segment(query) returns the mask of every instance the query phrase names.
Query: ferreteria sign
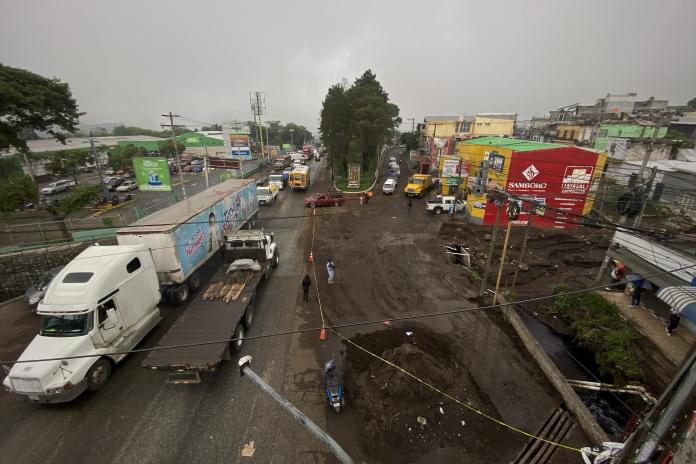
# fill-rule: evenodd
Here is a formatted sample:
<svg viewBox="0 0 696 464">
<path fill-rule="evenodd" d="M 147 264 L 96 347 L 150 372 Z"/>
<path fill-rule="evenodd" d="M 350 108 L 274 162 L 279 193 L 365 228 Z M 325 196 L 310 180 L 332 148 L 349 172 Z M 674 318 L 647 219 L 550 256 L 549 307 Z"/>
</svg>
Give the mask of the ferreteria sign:
<svg viewBox="0 0 696 464">
<path fill-rule="evenodd" d="M 168 162 L 166 158 L 148 157 L 134 157 L 132 160 L 137 183 L 140 191 L 172 191 L 169 167 Z"/>
</svg>

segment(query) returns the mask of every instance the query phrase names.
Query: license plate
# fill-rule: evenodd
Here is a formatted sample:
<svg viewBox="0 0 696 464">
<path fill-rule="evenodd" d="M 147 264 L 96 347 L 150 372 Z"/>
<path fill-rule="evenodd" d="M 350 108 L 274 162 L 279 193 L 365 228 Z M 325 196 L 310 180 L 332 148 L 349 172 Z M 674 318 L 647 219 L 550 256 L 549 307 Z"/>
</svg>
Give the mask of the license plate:
<svg viewBox="0 0 696 464">
<path fill-rule="evenodd" d="M 28 395 L 29 400 L 36 401 L 40 400 L 38 395 L 30 395 L 32 394 Z"/>
</svg>

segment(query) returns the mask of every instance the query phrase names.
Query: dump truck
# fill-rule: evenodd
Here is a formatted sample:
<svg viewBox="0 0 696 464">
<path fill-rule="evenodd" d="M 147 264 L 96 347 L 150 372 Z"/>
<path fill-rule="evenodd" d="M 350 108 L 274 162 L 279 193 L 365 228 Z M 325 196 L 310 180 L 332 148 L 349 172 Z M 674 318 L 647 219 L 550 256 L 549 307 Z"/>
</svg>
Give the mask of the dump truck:
<svg viewBox="0 0 696 464">
<path fill-rule="evenodd" d="M 146 368 L 169 371 L 168 383 L 199 383 L 201 372 L 215 371 L 221 362 L 240 350 L 246 333 L 250 328 L 254 318 L 257 289 L 263 281 L 271 277 L 272 271 L 279 263 L 279 250 L 272 233 L 268 234 L 261 230 L 242 230 L 225 237 L 222 249 L 206 266 L 213 274 L 182 314 L 158 343 L 158 347 L 189 345 L 184 347 L 151 351 L 141 365 Z M 202 342 L 221 341 L 217 343 L 190 346 Z M 231 342 L 224 341 L 236 339 Z"/>
<path fill-rule="evenodd" d="M 201 276 L 198 269 L 217 253 L 225 235 L 229 235 L 254 219 L 258 211 L 258 203 L 255 181 L 250 179 L 230 179 L 141 219 L 130 225 L 117 230 L 117 241 L 119 245 L 146 245 L 152 254 L 163 297 L 176 304 L 182 304 L 189 299 L 191 292 L 198 290 L 201 285 Z"/>
<path fill-rule="evenodd" d="M 432 176 L 425 174 L 413 174 L 409 179 L 404 191 L 407 196 L 421 197 L 429 190 L 433 187 Z"/>
</svg>

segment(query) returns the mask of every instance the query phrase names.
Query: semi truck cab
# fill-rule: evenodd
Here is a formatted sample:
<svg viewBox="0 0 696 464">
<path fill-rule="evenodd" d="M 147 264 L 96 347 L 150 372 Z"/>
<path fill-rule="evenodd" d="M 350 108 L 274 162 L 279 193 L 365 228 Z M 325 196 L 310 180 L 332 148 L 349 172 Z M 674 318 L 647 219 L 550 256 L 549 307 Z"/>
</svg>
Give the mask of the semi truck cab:
<svg viewBox="0 0 696 464">
<path fill-rule="evenodd" d="M 111 354 L 132 350 L 161 319 L 157 305 L 160 300 L 159 286 L 151 255 L 145 245 L 123 246 L 103 246 L 93 245 L 85 250 L 63 268 L 50 285 L 42 302 L 36 310 L 41 317 L 41 330 L 21 355 L 18 363 L 13 365 L 3 383 L 6 390 L 27 401 L 46 403 L 57 403 L 71 401 L 86 390 L 97 391 L 107 382 L 115 365 L 125 358 L 125 354 Z M 55 359 L 50 361 L 31 361 L 41 359 Z"/>
</svg>

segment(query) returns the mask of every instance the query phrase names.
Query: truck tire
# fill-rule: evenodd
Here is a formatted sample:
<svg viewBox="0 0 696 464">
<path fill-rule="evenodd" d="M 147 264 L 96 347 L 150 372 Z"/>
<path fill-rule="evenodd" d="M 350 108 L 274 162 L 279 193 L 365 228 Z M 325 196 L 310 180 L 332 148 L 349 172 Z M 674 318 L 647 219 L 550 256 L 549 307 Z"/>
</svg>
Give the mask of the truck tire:
<svg viewBox="0 0 696 464">
<path fill-rule="evenodd" d="M 242 348 L 244 340 L 243 339 L 245 335 L 245 330 L 243 324 L 239 324 L 237 327 L 233 336 L 233 338 L 238 339 L 230 342 L 230 351 L 233 353 L 239 353 Z"/>
<path fill-rule="evenodd" d="M 200 275 L 198 272 L 194 272 L 190 277 L 188 281 L 189 288 L 191 292 L 194 292 L 200 288 L 201 284 L 201 280 Z"/>
<path fill-rule="evenodd" d="M 173 296 L 174 301 L 178 306 L 184 303 L 188 300 L 189 294 L 189 285 L 185 282 L 173 288 Z"/>
<path fill-rule="evenodd" d="M 335 201 L 334 204 L 335 207 L 339 207 L 340 206 L 340 202 L 339 201 Z"/>
<path fill-rule="evenodd" d="M 249 306 L 248 306 L 243 318 L 243 323 L 246 330 L 249 331 L 253 322 L 255 315 L 255 305 L 251 302 Z"/>
<path fill-rule="evenodd" d="M 434 210 L 435 214 L 441 214 L 443 211 L 443 209 L 439 207 L 436 207 Z"/>
<path fill-rule="evenodd" d="M 98 390 L 103 387 L 111 376 L 112 369 L 112 365 L 107 359 L 101 358 L 95 362 L 89 370 L 86 376 L 87 380 L 88 390 L 93 392 Z"/>
<path fill-rule="evenodd" d="M 274 256 L 273 265 L 274 268 L 277 268 L 279 264 L 279 254 L 277 251 Z"/>
</svg>

